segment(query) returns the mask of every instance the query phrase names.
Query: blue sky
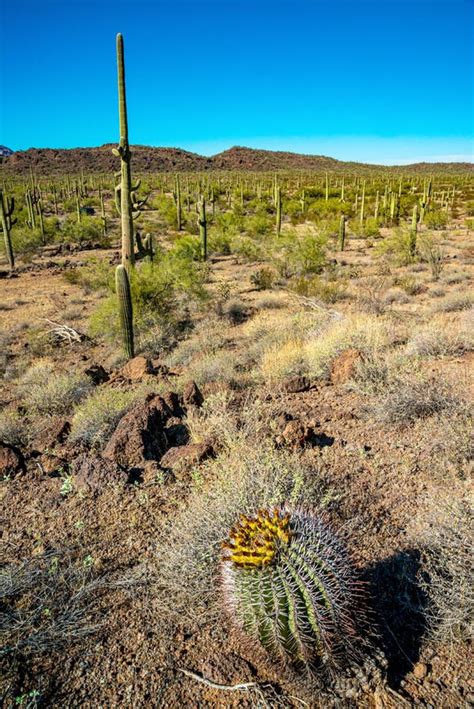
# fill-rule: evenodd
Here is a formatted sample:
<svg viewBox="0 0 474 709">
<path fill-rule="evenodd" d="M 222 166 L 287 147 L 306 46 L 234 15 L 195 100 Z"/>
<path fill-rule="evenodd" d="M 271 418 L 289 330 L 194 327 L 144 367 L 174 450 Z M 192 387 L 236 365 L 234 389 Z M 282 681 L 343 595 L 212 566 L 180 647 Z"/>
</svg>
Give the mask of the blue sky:
<svg viewBox="0 0 474 709">
<path fill-rule="evenodd" d="M 115 34 L 121 31 L 125 40 L 130 136 L 131 143 L 181 147 L 208 155 L 238 145 L 330 155 L 337 158 L 392 163 L 425 160 L 463 160 L 472 158 L 473 98 L 473 0 L 292 0 L 0 0 L 0 143 L 17 150 L 32 147 L 76 147 L 115 142 L 118 136 L 115 49 Z"/>
</svg>

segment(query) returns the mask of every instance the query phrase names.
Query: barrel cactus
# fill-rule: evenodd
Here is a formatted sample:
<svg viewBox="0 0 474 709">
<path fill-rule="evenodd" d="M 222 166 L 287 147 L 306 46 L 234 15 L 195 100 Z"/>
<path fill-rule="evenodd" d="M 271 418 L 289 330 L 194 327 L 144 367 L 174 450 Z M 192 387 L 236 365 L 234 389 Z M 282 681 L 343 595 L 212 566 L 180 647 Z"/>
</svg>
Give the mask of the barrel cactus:
<svg viewBox="0 0 474 709">
<path fill-rule="evenodd" d="M 362 613 L 362 588 L 343 545 L 316 515 L 303 510 L 282 508 L 260 509 L 254 516 L 242 515 L 223 545 L 223 556 L 221 564 L 222 582 L 226 605 L 232 621 L 251 643 L 264 649 L 272 659 L 297 668 L 333 668 L 355 653 L 357 634 L 356 613 L 359 620 Z"/>
</svg>

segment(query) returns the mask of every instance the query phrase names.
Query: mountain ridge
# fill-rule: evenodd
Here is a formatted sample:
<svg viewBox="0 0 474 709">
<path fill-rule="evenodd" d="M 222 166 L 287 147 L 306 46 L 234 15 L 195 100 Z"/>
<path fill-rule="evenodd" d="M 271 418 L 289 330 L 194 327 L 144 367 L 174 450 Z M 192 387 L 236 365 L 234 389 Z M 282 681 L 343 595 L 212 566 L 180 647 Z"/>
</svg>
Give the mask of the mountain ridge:
<svg viewBox="0 0 474 709">
<path fill-rule="evenodd" d="M 462 173 L 474 171 L 474 164 L 467 162 L 432 162 L 420 162 L 407 165 L 397 165 L 391 166 L 340 160 L 326 156 L 297 153 L 286 151 L 275 151 L 235 146 L 209 157 L 178 148 L 168 148 L 139 145 L 131 145 L 133 170 L 137 173 L 158 172 L 189 172 L 214 170 L 251 171 L 307 170 L 316 172 L 333 171 L 346 171 L 360 172 L 377 170 L 391 172 L 420 172 L 427 173 L 439 171 Z M 13 152 L 1 159 L 2 171 L 13 174 L 22 175 L 28 173 L 31 169 L 43 175 L 78 174 L 82 169 L 86 174 L 115 172 L 118 168 L 118 161 L 111 151 L 115 144 L 108 143 L 101 146 L 60 149 L 50 148 L 30 148 L 26 150 Z"/>
</svg>

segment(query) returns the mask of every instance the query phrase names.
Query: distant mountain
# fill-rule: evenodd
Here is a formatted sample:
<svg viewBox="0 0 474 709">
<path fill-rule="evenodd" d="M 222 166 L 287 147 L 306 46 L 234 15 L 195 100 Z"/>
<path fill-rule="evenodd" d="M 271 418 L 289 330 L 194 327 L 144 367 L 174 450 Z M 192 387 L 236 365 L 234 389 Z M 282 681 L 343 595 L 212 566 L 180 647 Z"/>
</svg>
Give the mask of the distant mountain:
<svg viewBox="0 0 474 709">
<path fill-rule="evenodd" d="M 5 146 L 0 145 L 0 159 L 2 159 L 7 158 L 13 154 L 13 151 L 7 147 Z"/>
<path fill-rule="evenodd" d="M 437 171 L 456 173 L 472 172 L 474 167 L 473 163 L 419 163 L 393 167 L 337 160 L 329 157 L 278 151 L 261 150 L 242 147 L 235 147 L 210 157 L 205 157 L 198 154 L 175 148 L 163 148 L 137 145 L 131 147 L 133 171 L 137 173 L 156 172 L 189 172 L 215 170 L 269 171 L 288 170 L 307 170 L 317 172 L 333 171 L 346 172 L 365 172 L 376 169 L 394 172 L 418 172 L 427 174 Z M 113 173 L 119 169 L 118 159 L 111 153 L 112 143 L 98 147 L 67 149 L 43 149 L 31 148 L 25 151 L 12 152 L 5 148 L 0 148 L 7 151 L 7 156 L 2 161 L 2 171 L 20 175 L 27 174 L 32 168 L 38 175 L 57 175 L 78 173 L 82 170 L 86 173 Z"/>
</svg>

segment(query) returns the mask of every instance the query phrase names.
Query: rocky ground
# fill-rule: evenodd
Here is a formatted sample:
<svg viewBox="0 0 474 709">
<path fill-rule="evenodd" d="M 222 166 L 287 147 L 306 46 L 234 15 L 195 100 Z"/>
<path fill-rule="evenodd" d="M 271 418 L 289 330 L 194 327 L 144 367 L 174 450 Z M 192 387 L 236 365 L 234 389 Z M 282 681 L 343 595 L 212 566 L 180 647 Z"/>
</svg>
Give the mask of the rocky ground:
<svg viewBox="0 0 474 709">
<path fill-rule="evenodd" d="M 5 706 L 257 706 L 458 707 L 471 705 L 474 695 L 469 680 L 469 645 L 446 638 L 437 639 L 427 631 L 426 610 L 429 602 L 421 582 L 423 545 L 433 507 L 441 508 L 447 498 L 469 499 L 468 464 L 458 450 L 468 434 L 465 404 L 394 422 L 385 413 L 393 388 L 369 397 L 362 391 L 357 371 L 368 355 L 356 342 L 336 352 L 321 376 L 297 370 L 279 375 L 282 359 L 252 354 L 262 330 L 295 328 L 296 318 L 329 317 L 348 319 L 368 308 L 360 290 L 367 275 L 379 280 L 370 297 L 383 301 L 382 312 L 368 315 L 391 325 L 389 353 L 406 353 L 414 334 L 435 320 L 442 331 L 465 332 L 470 310 L 463 307 L 439 311 L 438 302 L 463 297 L 473 283 L 469 234 L 451 233 L 446 241 L 447 265 L 439 282 L 433 283 L 427 270 L 410 271 L 405 267 L 381 276 L 370 245 L 355 240 L 344 254 L 345 265 L 361 268 L 359 294 L 331 305 L 314 304 L 275 286 L 272 291 L 256 292 L 249 278 L 261 264 L 246 264 L 229 255 L 212 260 L 209 287 L 218 300 L 227 283 L 226 297 L 235 303 L 195 314 L 195 328 L 172 351 L 159 354 L 144 351 L 125 364 L 112 346 L 83 337 L 90 314 L 101 296 L 63 278 L 66 271 L 88 261 L 89 251 L 44 254 L 11 278 L 2 280 L 3 371 L 2 405 L 11 417 L 25 413 L 17 382 L 24 371 L 39 361 L 50 367 L 50 377 L 75 374 L 87 379 L 88 392 L 109 391 L 134 395 L 110 436 L 99 445 L 70 439 L 75 408 L 33 419 L 27 439 L 0 445 L 3 564 L 25 560 L 21 612 L 28 642 L 3 658 L 2 696 Z M 344 530 L 369 594 L 375 640 L 362 668 L 347 670 L 342 680 L 322 686 L 276 670 L 263 658 L 253 656 L 232 634 L 225 617 L 185 616 L 163 621 L 163 583 L 170 584 L 170 568 L 160 566 L 163 552 L 175 537 L 172 529 L 203 492 L 220 484 L 219 464 L 227 466 L 229 478 L 240 461 L 256 455 L 262 440 L 270 452 L 308 471 L 318 492 L 309 499 L 337 529 Z M 472 352 L 467 344 L 420 357 L 427 381 L 448 383 L 450 394 L 468 403 L 472 386 Z M 409 275 L 418 285 L 408 297 L 387 298 L 396 276 Z M 102 260 L 117 261 L 117 250 L 94 251 Z M 54 616 L 53 630 L 44 631 L 44 614 Z M 176 585 L 184 583 L 176 560 Z"/>
</svg>

